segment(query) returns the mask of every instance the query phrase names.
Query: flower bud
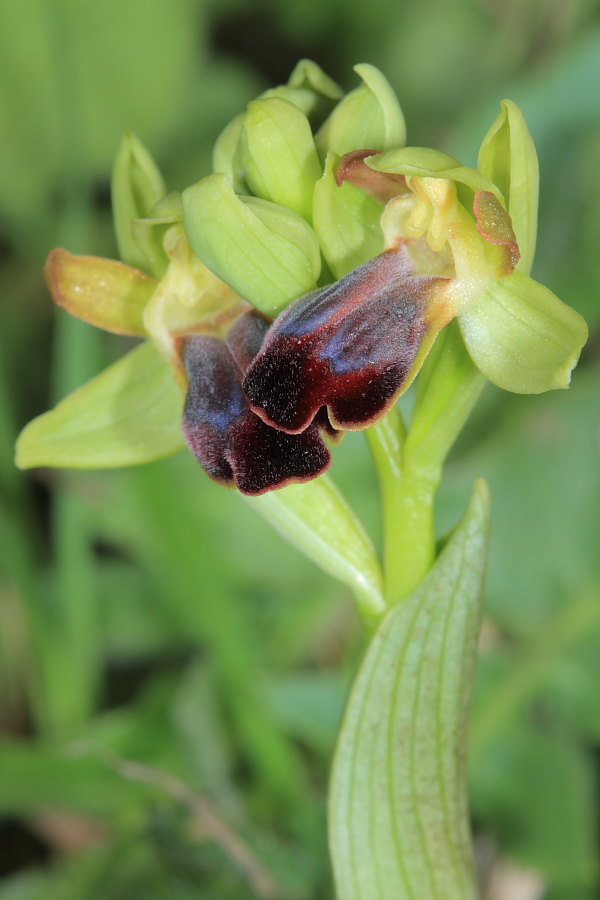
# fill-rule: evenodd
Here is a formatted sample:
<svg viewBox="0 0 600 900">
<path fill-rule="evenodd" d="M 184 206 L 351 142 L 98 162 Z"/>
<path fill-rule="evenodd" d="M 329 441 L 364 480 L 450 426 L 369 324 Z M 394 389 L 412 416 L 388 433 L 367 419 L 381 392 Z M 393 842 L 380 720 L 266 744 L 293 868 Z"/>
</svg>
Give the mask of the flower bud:
<svg viewBox="0 0 600 900">
<path fill-rule="evenodd" d="M 322 173 L 308 119 L 296 106 L 285 99 L 274 98 L 254 100 L 249 104 L 244 118 L 241 137 L 241 155 L 246 180 L 252 192 L 262 199 L 271 201 L 294 211 L 310 222 L 312 215 L 312 202 L 314 185 Z"/>
<path fill-rule="evenodd" d="M 133 220 L 147 217 L 154 206 L 164 195 L 166 190 L 162 175 L 147 150 L 133 132 L 126 132 L 121 141 L 113 169 L 111 189 L 114 223 L 119 254 L 123 261 L 153 275 L 161 276 L 160 266 L 157 267 L 157 258 L 160 258 L 160 239 L 157 251 L 149 253 L 147 247 L 141 246 L 133 230 Z"/>
<path fill-rule="evenodd" d="M 369 194 L 346 181 L 338 186 L 336 175 L 339 158 L 335 153 L 328 153 L 323 175 L 315 185 L 313 205 L 313 224 L 320 243 L 323 255 L 334 276 L 340 278 L 363 263 L 379 254 L 383 249 L 383 235 L 379 224 L 383 206 Z"/>
<path fill-rule="evenodd" d="M 348 94 L 340 101 L 319 131 L 315 140 L 322 157 L 329 151 L 342 155 L 351 151 L 364 148 L 374 148 L 380 151 L 404 145 L 406 136 L 404 117 L 396 96 L 389 83 L 378 69 L 368 64 L 359 64 L 353 68 L 363 80 L 363 84 Z"/>
<path fill-rule="evenodd" d="M 226 176 L 221 173 L 214 173 L 183 192 L 184 225 L 191 247 L 204 264 L 246 300 L 267 315 L 274 316 L 293 299 L 315 288 L 321 265 L 319 243 L 313 230 L 298 214 L 273 203 L 256 198 L 237 196 Z"/>
<path fill-rule="evenodd" d="M 343 91 L 333 80 L 328 77 L 316 63 L 308 59 L 303 59 L 297 63 L 288 80 L 287 84 L 265 91 L 260 98 L 277 97 L 285 99 L 292 103 L 306 115 L 311 122 L 319 124 L 330 111 L 334 104 L 343 97 Z"/>
</svg>

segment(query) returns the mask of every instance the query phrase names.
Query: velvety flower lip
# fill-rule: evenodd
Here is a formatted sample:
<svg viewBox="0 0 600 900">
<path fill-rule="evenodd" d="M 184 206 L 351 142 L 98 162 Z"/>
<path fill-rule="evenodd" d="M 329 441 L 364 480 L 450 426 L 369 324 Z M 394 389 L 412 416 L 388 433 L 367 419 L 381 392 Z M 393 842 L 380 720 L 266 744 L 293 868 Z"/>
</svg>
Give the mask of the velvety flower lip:
<svg viewBox="0 0 600 900">
<path fill-rule="evenodd" d="M 268 328 L 267 321 L 253 310 L 238 317 L 223 338 L 210 334 L 194 334 L 185 338 L 182 344 L 182 360 L 188 376 L 188 388 L 183 413 L 182 428 L 186 443 L 202 467 L 213 480 L 236 487 L 244 494 L 257 495 L 292 482 L 307 481 L 322 473 L 330 463 L 330 453 L 321 435 L 322 431 L 331 434 L 332 430 L 323 411 L 301 435 L 290 435 L 271 427 L 252 412 L 241 386 L 243 374 L 259 349 Z"/>
<path fill-rule="evenodd" d="M 292 435 L 305 431 L 321 407 L 327 406 L 329 419 L 335 428 L 346 430 L 362 429 L 384 414 L 413 376 L 440 327 L 448 321 L 443 300 L 448 278 L 416 274 L 407 245 L 402 244 L 396 249 L 387 251 L 364 264 L 337 282 L 293 302 L 276 320 L 268 331 L 260 351 L 249 367 L 244 382 L 244 390 L 254 412 L 268 424 Z"/>
</svg>

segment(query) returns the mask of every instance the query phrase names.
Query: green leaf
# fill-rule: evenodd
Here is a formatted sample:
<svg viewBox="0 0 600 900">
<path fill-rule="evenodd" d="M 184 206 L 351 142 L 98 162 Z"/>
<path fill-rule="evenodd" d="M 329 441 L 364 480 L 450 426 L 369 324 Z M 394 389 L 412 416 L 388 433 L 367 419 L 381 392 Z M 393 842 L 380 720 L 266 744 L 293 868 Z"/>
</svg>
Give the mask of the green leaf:
<svg viewBox="0 0 600 900">
<path fill-rule="evenodd" d="M 360 64 L 353 67 L 364 83 L 349 93 L 340 101 L 317 134 L 315 139 L 318 149 L 324 158 L 329 150 L 341 155 L 353 150 L 362 149 L 386 150 L 390 148 L 404 145 L 406 137 L 406 128 L 403 114 L 397 98 L 388 81 L 378 69 L 368 64 Z"/>
<path fill-rule="evenodd" d="M 315 233 L 303 219 L 291 210 L 258 198 L 237 196 L 228 178 L 223 173 L 214 173 L 183 192 L 184 224 L 191 247 L 204 264 L 245 299 L 267 315 L 274 316 L 292 300 L 315 288 L 321 265 L 319 245 Z"/>
<path fill-rule="evenodd" d="M 44 270 L 44 274 L 54 302 L 66 309 L 69 313 L 95 326 L 116 333 L 146 337 L 147 332 L 143 322 L 143 312 L 156 287 L 156 281 L 138 270 L 118 261 L 96 257 L 72 254 L 61 248 L 55 248 L 48 256 Z"/>
<path fill-rule="evenodd" d="M 383 251 L 383 235 L 379 224 L 382 210 L 381 204 L 367 193 L 347 182 L 338 186 L 336 182 L 336 168 L 340 158 L 335 153 L 328 153 L 324 173 L 314 187 L 313 222 L 325 259 L 335 277 L 339 279 L 350 271 Z"/>
<path fill-rule="evenodd" d="M 478 158 L 478 169 L 497 185 L 504 196 L 521 255 L 517 268 L 525 274 L 530 272 L 535 254 L 539 184 L 539 170 L 536 149 L 522 113 L 518 106 L 509 100 L 502 100 L 500 112 L 490 128 L 481 145 Z"/>
<path fill-rule="evenodd" d="M 476 896 L 466 800 L 466 719 L 479 626 L 481 592 L 487 553 L 488 493 L 484 482 L 479 482 L 464 518 L 428 576 L 414 593 L 388 613 L 373 638 L 351 692 L 337 747 L 330 792 L 330 841 L 338 900 L 398 900 L 424 898 L 467 900 Z"/>
<path fill-rule="evenodd" d="M 155 232 L 144 232 L 145 241 L 140 241 L 140 235 L 133 230 L 134 220 L 147 218 L 156 203 L 166 194 L 165 183 L 159 170 L 151 156 L 140 140 L 131 132 L 127 132 L 123 137 L 117 153 L 112 175 L 111 188 L 112 205 L 117 243 L 120 257 L 124 262 L 160 277 L 164 271 L 165 262 L 159 237 Z"/>
<path fill-rule="evenodd" d="M 59 403 L 54 409 L 36 418 L 25 427 L 17 441 L 16 463 L 21 469 L 42 466 L 77 468 L 108 468 L 140 464 L 171 454 L 183 446 L 179 423 L 182 403 L 181 394 L 174 381 L 170 370 L 151 342 L 146 342 L 133 350 Z"/>
<path fill-rule="evenodd" d="M 254 101 L 249 104 L 244 118 L 241 139 L 242 160 L 246 181 L 254 195 L 289 208 L 310 222 L 312 215 L 312 201 L 314 185 L 321 175 L 321 169 L 308 119 L 295 105 L 284 99 L 273 97 Z"/>
<path fill-rule="evenodd" d="M 577 362 L 588 335 L 587 325 L 580 315 L 561 301 L 548 289 L 519 271 L 508 276 L 491 282 L 481 299 L 458 318 L 464 341 L 473 360 L 482 373 L 497 386 L 516 393 L 537 393 L 569 386 L 571 373 Z"/>
<path fill-rule="evenodd" d="M 379 561 L 372 545 L 361 524 L 333 483 L 325 475 L 313 481 L 294 485 L 256 497 L 244 498 L 281 533 L 326 572 L 344 582 L 354 593 L 360 613 L 369 622 L 377 621 L 385 609 L 382 591 L 382 576 Z"/>
</svg>

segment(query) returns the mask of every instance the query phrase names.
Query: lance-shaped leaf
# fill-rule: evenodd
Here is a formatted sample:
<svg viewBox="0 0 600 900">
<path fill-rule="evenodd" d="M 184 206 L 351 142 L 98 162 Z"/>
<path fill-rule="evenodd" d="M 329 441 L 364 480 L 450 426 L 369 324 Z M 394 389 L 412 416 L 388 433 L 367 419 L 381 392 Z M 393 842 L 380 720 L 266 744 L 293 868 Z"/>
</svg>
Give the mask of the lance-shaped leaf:
<svg viewBox="0 0 600 900">
<path fill-rule="evenodd" d="M 335 486 L 326 475 L 303 484 L 294 484 L 277 491 L 246 499 L 285 537 L 321 568 L 347 585 L 355 595 L 359 612 L 370 625 L 376 622 L 385 610 L 381 569 L 377 555 L 361 524 Z"/>
<path fill-rule="evenodd" d="M 507 210 L 511 218 L 521 256 L 517 268 L 525 274 L 530 272 L 535 252 L 539 183 L 539 169 L 535 146 L 520 109 L 511 100 L 502 100 L 501 110 L 481 144 L 478 159 L 478 169 L 497 185 L 505 198 Z"/>
<path fill-rule="evenodd" d="M 284 99 L 274 98 L 254 100 L 249 104 L 244 118 L 241 139 L 242 161 L 246 180 L 252 192 L 257 196 L 293 210 L 307 220 L 312 218 L 312 201 L 314 185 L 321 174 L 321 169 L 308 119 L 296 106 Z"/>
<path fill-rule="evenodd" d="M 480 616 L 482 584 L 487 553 L 488 493 L 484 482 L 479 482 L 466 515 L 430 573 L 413 594 L 389 612 L 374 635 L 351 692 L 337 746 L 330 787 L 330 843 L 338 900 L 474 900 L 476 896 L 466 796 L 466 724 Z"/>
<path fill-rule="evenodd" d="M 501 388 L 518 393 L 536 393 L 569 386 L 571 373 L 576 364 L 588 334 L 587 325 L 580 315 L 561 301 L 548 289 L 520 272 L 514 272 L 509 276 L 490 282 L 481 300 L 470 307 L 459 318 L 460 328 L 469 353 L 480 371 L 490 380 Z"/>
<path fill-rule="evenodd" d="M 183 446 L 180 424 L 182 397 L 166 364 L 152 343 L 146 342 L 133 350 L 89 382 L 62 400 L 55 408 L 31 421 L 22 432 L 17 442 L 16 463 L 21 469 L 42 466 L 77 468 L 110 468 L 144 463 L 169 455 Z"/>
<path fill-rule="evenodd" d="M 184 226 L 192 249 L 207 267 L 250 303 L 267 315 L 274 316 L 293 299 L 313 289 L 320 272 L 320 251 L 317 237 L 308 224 L 296 213 L 268 201 L 236 195 L 228 178 L 220 173 L 214 173 L 183 192 Z"/>
<path fill-rule="evenodd" d="M 136 269 L 118 261 L 96 257 L 72 254 L 61 248 L 55 248 L 48 257 L 43 271 L 54 302 L 66 309 L 69 313 L 95 326 L 114 333 L 143 336 L 147 334 L 143 321 L 143 312 L 157 285 L 156 280 Z"/>
<path fill-rule="evenodd" d="M 119 255 L 123 261 L 144 271 L 160 276 L 162 272 L 160 257 L 160 246 L 154 247 L 150 253 L 142 246 L 133 230 L 133 220 L 146 218 L 156 204 L 167 191 L 161 174 L 150 154 L 133 132 L 127 132 L 123 137 L 118 151 L 113 169 L 111 185 L 112 208 Z"/>
<path fill-rule="evenodd" d="M 379 223 L 382 210 L 381 204 L 368 194 L 347 182 L 337 185 L 336 172 L 339 157 L 331 152 L 327 157 L 324 174 L 315 185 L 313 207 L 313 226 L 318 236 L 324 258 L 336 278 L 340 278 L 353 269 L 382 252 L 383 248 L 383 235 Z"/>
<path fill-rule="evenodd" d="M 406 138 L 406 129 L 404 117 L 395 93 L 381 72 L 370 64 L 359 64 L 353 67 L 364 83 L 348 94 L 340 101 L 319 131 L 315 139 L 317 147 L 324 158 L 329 150 L 341 155 L 354 150 L 369 148 L 381 151 L 404 145 Z"/>
</svg>

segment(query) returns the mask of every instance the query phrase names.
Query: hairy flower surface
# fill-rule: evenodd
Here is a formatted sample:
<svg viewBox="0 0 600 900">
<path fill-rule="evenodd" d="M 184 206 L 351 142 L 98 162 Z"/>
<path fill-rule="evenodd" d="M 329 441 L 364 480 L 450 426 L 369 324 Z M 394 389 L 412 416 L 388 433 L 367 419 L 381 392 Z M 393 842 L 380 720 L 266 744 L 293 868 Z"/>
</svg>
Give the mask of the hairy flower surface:
<svg viewBox="0 0 600 900">
<path fill-rule="evenodd" d="M 183 415 L 183 430 L 187 445 L 209 476 L 219 482 L 235 486 L 244 493 L 256 495 L 292 482 L 305 481 L 322 473 L 330 464 L 330 453 L 321 436 L 321 429 L 317 422 L 310 424 L 301 434 L 291 435 L 271 427 L 254 414 L 242 390 L 242 379 L 247 367 L 258 351 L 269 325 L 256 311 L 247 311 L 236 319 L 222 338 L 205 334 L 190 335 L 183 341 L 182 358 L 188 378 L 188 384 Z M 321 415 L 321 426 L 329 431 L 326 419 Z"/>
<path fill-rule="evenodd" d="M 443 296 L 449 279 L 417 274 L 405 244 L 366 263 L 334 284 L 294 302 L 278 318 L 268 333 L 244 380 L 244 389 L 254 411 L 270 424 L 292 434 L 303 431 L 322 407 L 327 407 L 330 420 L 336 428 L 347 430 L 363 428 L 385 413 L 419 364 L 426 348 L 445 319 Z"/>
</svg>

